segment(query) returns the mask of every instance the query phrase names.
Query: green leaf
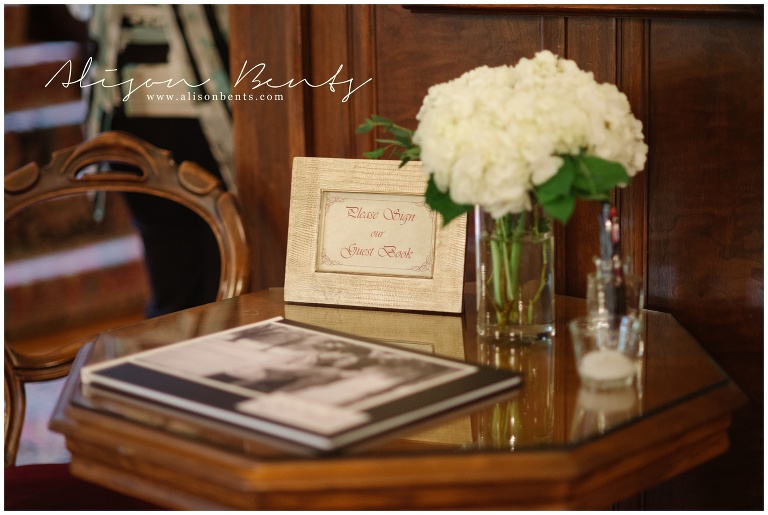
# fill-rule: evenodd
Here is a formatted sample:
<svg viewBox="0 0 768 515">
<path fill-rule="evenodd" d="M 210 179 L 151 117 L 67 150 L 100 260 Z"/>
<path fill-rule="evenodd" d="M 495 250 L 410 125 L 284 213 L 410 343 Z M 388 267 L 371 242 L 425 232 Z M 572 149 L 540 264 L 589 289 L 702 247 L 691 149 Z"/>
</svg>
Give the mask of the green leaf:
<svg viewBox="0 0 768 515">
<path fill-rule="evenodd" d="M 386 147 L 382 147 L 372 151 L 364 152 L 363 155 L 367 158 L 373 159 L 377 159 L 381 157 L 383 155 L 387 149 Z"/>
<path fill-rule="evenodd" d="M 609 177 L 618 181 L 623 180 L 629 180 L 629 176 L 626 171 L 623 165 L 617 162 L 605 160 L 605 159 L 595 156 L 584 156 L 582 159 L 592 171 L 602 177 Z"/>
<path fill-rule="evenodd" d="M 414 145 L 409 135 L 408 137 L 405 136 L 395 136 L 395 138 L 400 145 L 407 148 L 411 148 L 415 146 Z"/>
<path fill-rule="evenodd" d="M 542 206 L 546 213 L 564 224 L 566 224 L 570 218 L 574 210 L 576 201 L 575 197 L 571 196 L 563 197 L 549 202 L 541 202 Z"/>
<path fill-rule="evenodd" d="M 577 166 L 574 160 L 571 156 L 563 156 L 563 164 L 555 175 L 545 182 L 535 187 L 537 197 L 542 203 L 556 200 L 561 197 L 571 195 L 571 187 L 577 174 Z"/>
<path fill-rule="evenodd" d="M 394 123 L 389 119 L 385 117 L 378 115 L 375 114 L 371 115 L 371 120 L 375 123 L 381 125 L 394 125 Z"/>
<path fill-rule="evenodd" d="M 397 126 L 391 126 L 387 127 L 388 132 L 389 132 L 398 138 L 402 138 L 410 142 L 412 139 L 413 131 Z"/>
<path fill-rule="evenodd" d="M 595 157 L 585 157 L 584 160 L 587 165 L 592 171 L 597 183 L 598 187 L 602 191 L 606 192 L 613 188 L 622 184 L 626 184 L 631 180 L 623 165 L 615 162 L 608 161 Z"/>
<path fill-rule="evenodd" d="M 612 189 L 620 184 L 625 184 L 629 182 L 630 178 L 625 169 L 620 163 L 610 161 L 594 156 L 579 156 L 577 159 L 579 165 L 578 174 L 574 183 L 574 187 L 582 193 L 601 194 L 609 195 Z"/>
<path fill-rule="evenodd" d="M 420 157 L 420 146 L 418 146 L 414 145 L 403 152 L 403 157 L 407 156 L 411 159 L 419 159 Z"/>
<path fill-rule="evenodd" d="M 420 146 L 412 146 L 404 151 L 400 154 L 401 162 L 399 166 L 400 169 L 407 163 L 413 160 L 418 160 L 420 157 Z"/>
<path fill-rule="evenodd" d="M 361 134 L 369 132 L 374 129 L 375 126 L 373 121 L 370 119 L 366 119 L 364 123 L 357 127 L 356 132 L 355 130 L 356 133 Z"/>
<path fill-rule="evenodd" d="M 440 191 L 437 187 L 435 183 L 432 175 L 430 175 L 425 194 L 426 201 L 432 210 L 441 214 L 443 219 L 443 227 L 455 218 L 473 209 L 473 205 L 463 205 L 455 203 L 450 197 L 449 193 Z"/>
</svg>

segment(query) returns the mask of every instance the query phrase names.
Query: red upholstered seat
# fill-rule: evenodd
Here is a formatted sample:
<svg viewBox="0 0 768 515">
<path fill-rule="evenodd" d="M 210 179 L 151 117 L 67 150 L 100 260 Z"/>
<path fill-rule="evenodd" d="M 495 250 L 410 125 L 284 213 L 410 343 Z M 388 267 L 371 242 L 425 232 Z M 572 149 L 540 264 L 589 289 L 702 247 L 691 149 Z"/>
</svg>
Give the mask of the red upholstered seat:
<svg viewBox="0 0 768 515">
<path fill-rule="evenodd" d="M 94 510 L 105 511 L 142 511 L 163 509 L 156 506 L 74 477 L 69 472 L 69 464 L 36 464 L 5 468 L 4 491 L 4 510 L 52 510 L 61 511 L 65 510 L 88 511 Z"/>
</svg>

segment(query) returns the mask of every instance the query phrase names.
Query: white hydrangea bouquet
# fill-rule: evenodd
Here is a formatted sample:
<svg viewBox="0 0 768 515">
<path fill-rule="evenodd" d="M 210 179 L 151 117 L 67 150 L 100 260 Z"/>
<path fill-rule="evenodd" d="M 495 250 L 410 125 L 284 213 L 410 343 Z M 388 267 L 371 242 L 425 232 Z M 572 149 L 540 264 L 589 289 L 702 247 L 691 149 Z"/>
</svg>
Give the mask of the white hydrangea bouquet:
<svg viewBox="0 0 768 515">
<path fill-rule="evenodd" d="M 643 140 L 642 125 L 632 114 L 628 100 L 614 85 L 596 83 L 592 73 L 580 70 L 574 61 L 560 58 L 548 51 L 541 51 L 532 59 L 522 58 L 516 66 L 479 67 L 454 80 L 431 87 L 417 116 L 418 128 L 413 132 L 375 114 L 359 127 L 357 132 L 364 133 L 380 127 L 392 135 L 392 139 L 377 139 L 383 146 L 366 153 L 366 157 L 398 156 L 403 163 L 420 158 L 429 177 L 425 194 L 428 205 L 442 215 L 444 224 L 478 206 L 497 221 L 502 250 L 492 264 L 493 272 L 488 279 L 494 295 L 499 324 L 521 323 L 519 263 L 514 261 L 520 242 L 513 237 L 529 212 L 539 205 L 546 214 L 564 223 L 568 221 L 578 199 L 609 202 L 612 188 L 625 185 L 644 167 L 648 148 Z M 539 300 L 533 295 L 528 302 Z"/>
</svg>

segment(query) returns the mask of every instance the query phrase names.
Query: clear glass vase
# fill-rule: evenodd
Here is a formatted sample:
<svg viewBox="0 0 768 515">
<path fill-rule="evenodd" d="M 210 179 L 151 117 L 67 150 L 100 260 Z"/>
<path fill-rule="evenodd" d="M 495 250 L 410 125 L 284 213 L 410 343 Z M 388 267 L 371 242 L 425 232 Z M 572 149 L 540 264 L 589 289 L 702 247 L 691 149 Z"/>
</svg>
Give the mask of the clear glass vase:
<svg viewBox="0 0 768 515">
<path fill-rule="evenodd" d="M 481 207 L 475 207 L 475 229 L 477 272 L 476 278 L 477 282 L 478 334 L 487 338 L 531 341 L 551 337 L 554 333 L 555 312 L 553 264 L 554 252 L 554 242 L 551 218 L 545 214 L 540 205 L 534 203 L 533 210 L 515 214 L 508 214 L 496 220 Z"/>
</svg>

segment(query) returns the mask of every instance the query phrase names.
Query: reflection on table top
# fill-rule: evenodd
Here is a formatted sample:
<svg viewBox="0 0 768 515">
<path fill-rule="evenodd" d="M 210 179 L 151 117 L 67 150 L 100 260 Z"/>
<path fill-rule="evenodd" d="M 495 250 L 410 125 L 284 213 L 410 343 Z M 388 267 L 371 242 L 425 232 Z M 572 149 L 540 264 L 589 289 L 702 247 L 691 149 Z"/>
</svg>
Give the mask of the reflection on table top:
<svg viewBox="0 0 768 515">
<path fill-rule="evenodd" d="M 615 450 L 625 448 L 628 455 L 666 450 L 669 456 L 681 451 L 673 441 L 688 437 L 695 449 L 686 468 L 722 452 L 727 446 L 726 430 L 731 410 L 741 401 L 740 393 L 692 337 L 669 314 L 646 312 L 644 356 L 638 360 L 636 382 L 631 388 L 598 393 L 581 387 L 576 371 L 566 322 L 585 313 L 585 300 L 558 296 L 556 303 L 556 337 L 526 345 L 482 341 L 475 332 L 474 295 L 468 290 L 462 316 L 288 304 L 283 303 L 282 289 L 272 289 L 195 308 L 103 333 L 80 358 L 80 366 L 278 316 L 423 351 L 524 372 L 524 386 L 517 394 L 474 410 L 411 429 L 349 454 L 321 460 L 308 458 L 275 449 L 247 435 L 212 432 L 186 420 L 159 418 L 126 420 L 94 411 L 87 395 L 83 395 L 73 373 L 52 420 L 52 428 L 65 434 L 73 453 L 73 471 L 93 480 L 95 453 L 77 450 L 78 443 L 95 428 L 113 430 L 113 443 L 135 437 L 137 444 L 151 442 L 176 457 L 194 455 L 199 459 L 233 461 L 222 467 L 243 486 L 258 478 L 259 489 L 269 490 L 289 480 L 314 482 L 313 491 L 328 483 L 308 474 L 321 462 L 336 479 L 371 485 L 381 480 L 382 455 L 398 477 L 387 477 L 385 483 L 393 487 L 408 476 L 414 484 L 435 485 L 411 472 L 404 475 L 398 467 L 418 459 L 421 466 L 430 460 L 456 460 L 438 467 L 441 474 L 475 473 L 474 483 L 519 478 L 568 476 L 570 482 L 589 472 L 589 467 L 615 466 L 621 457 Z M 609 494 L 579 496 L 572 491 L 530 502 L 537 507 L 602 507 L 664 478 L 664 474 L 649 473 L 647 479 L 637 480 Z M 529 477 L 509 470 L 487 470 L 486 459 L 509 465 L 533 458 L 539 461 L 528 467 Z M 201 500 L 184 494 L 171 504 L 175 507 L 201 507 Z M 684 436 L 712 419 L 717 427 L 698 437 Z M 592 449 L 615 454 L 612 458 L 595 461 Z M 347 507 L 392 507 L 367 501 Z M 436 507 L 443 505 L 421 500 L 407 506 Z M 253 507 L 246 501 L 229 500 L 222 505 Z M 324 503 L 315 506 L 343 508 L 345 502 Z M 378 459 L 375 469 L 363 466 L 369 459 Z M 189 467 L 178 460 L 175 474 Z M 660 466 L 658 458 L 649 457 L 648 465 Z M 707 451 L 700 449 L 702 439 L 709 442 Z M 677 464 L 677 470 L 665 473 L 668 478 L 682 470 Z M 349 463 L 359 468 L 349 476 Z M 456 477 L 448 482 L 457 490 Z M 124 471 L 138 469 L 133 462 Z M 490 499 L 483 506 L 503 501 Z M 109 437 L 100 444 L 109 448 Z M 244 477 L 233 471 L 249 471 Z M 290 501 L 278 506 L 290 509 Z"/>
</svg>

